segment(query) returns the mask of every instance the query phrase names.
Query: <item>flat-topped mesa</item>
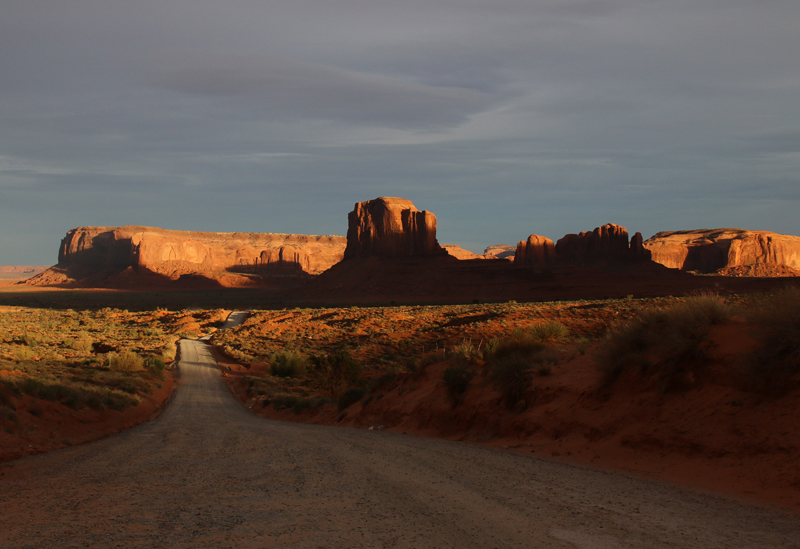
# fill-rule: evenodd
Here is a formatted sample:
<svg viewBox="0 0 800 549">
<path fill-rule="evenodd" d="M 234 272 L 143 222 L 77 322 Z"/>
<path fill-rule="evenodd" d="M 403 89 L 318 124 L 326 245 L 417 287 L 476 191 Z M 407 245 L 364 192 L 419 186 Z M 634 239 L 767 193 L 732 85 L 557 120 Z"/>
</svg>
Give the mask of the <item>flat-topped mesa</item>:
<svg viewBox="0 0 800 549">
<path fill-rule="evenodd" d="M 520 241 L 517 246 L 514 258 L 515 265 L 546 265 L 555 263 L 556 259 L 556 250 L 553 241 L 549 238 L 537 235 L 530 235 L 526 241 Z"/>
<path fill-rule="evenodd" d="M 436 237 L 436 216 L 430 212 L 420 211 L 408 200 L 391 197 L 381 197 L 377 199 L 356 203 L 353 211 L 348 214 L 347 246 L 344 255 L 344 260 L 362 257 L 375 256 L 393 257 L 402 256 L 419 256 L 447 254 L 438 243 Z"/>
<path fill-rule="evenodd" d="M 654 261 L 671 268 L 695 272 L 753 276 L 797 276 L 793 271 L 800 269 L 800 237 L 763 231 L 751 231 L 739 229 L 703 229 L 701 230 L 662 232 L 658 233 L 643 243 L 644 247 L 651 252 Z"/>
<path fill-rule="evenodd" d="M 249 272 L 259 274 L 278 272 L 319 274 L 342 259 L 346 242 L 343 236 L 318 236 L 264 233 L 228 233 L 177 231 L 137 226 L 118 227 L 82 227 L 70 230 L 61 242 L 57 270 L 67 278 L 76 280 L 112 276 L 130 268 L 137 272 L 151 272 L 174 280 L 185 274 L 193 275 L 226 272 Z M 32 279 L 31 283 L 46 283 L 53 278 L 52 274 L 38 280 Z"/>
<path fill-rule="evenodd" d="M 642 246 L 642 237 L 640 233 L 636 233 L 629 243 L 627 228 L 611 223 L 596 228 L 591 232 L 582 232 L 578 234 L 569 234 L 558 240 L 555 247 L 558 262 L 578 264 L 586 264 L 602 262 L 615 262 L 627 260 L 650 260 L 649 253 Z"/>
</svg>

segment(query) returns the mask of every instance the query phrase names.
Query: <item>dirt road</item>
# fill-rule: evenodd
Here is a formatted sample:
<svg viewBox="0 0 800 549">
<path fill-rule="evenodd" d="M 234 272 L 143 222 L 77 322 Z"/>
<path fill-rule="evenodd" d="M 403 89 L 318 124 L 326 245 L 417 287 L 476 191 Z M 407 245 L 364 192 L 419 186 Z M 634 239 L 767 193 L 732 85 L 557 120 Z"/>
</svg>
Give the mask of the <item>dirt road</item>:
<svg viewBox="0 0 800 549">
<path fill-rule="evenodd" d="M 197 341 L 182 341 L 181 384 L 174 401 L 159 419 L 101 441 L 0 465 L 0 547 L 290 547 L 311 548 L 334 547 L 481 547 L 800 547 L 800 517 L 793 513 L 766 509 L 656 482 L 463 444 L 373 431 L 282 423 L 256 418 L 234 401 L 222 384 L 207 345 Z"/>
</svg>

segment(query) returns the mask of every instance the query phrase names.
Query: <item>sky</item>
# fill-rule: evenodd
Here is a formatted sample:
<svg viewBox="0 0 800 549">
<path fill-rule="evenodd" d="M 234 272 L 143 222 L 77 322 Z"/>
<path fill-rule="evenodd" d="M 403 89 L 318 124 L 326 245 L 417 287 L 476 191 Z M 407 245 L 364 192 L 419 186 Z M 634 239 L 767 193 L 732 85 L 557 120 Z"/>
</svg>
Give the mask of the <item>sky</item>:
<svg viewBox="0 0 800 549">
<path fill-rule="evenodd" d="M 346 235 L 348 215 L 355 203 L 383 196 L 400 196 L 437 215 L 439 243 L 454 243 L 478 253 L 491 244 L 515 244 L 532 233 L 555 239 L 612 222 L 648 237 L 663 230 L 732 227 L 800 235 L 800 4 L 792 0 L 345 0 L 0 0 L 0 265 L 50 265 L 56 263 L 60 239 L 73 227 L 141 225 L 180 230 Z"/>
</svg>

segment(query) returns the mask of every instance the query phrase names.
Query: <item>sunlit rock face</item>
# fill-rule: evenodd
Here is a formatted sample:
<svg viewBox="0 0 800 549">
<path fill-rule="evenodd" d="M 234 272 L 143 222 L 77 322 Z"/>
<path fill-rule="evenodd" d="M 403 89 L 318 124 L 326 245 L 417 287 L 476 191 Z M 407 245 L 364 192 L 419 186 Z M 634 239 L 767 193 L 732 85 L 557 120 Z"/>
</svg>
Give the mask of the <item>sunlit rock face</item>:
<svg viewBox="0 0 800 549">
<path fill-rule="evenodd" d="M 254 273 L 277 272 L 319 274 L 342 259 L 347 240 L 341 236 L 321 236 L 263 233 L 228 233 L 177 231 L 138 226 L 118 227 L 81 227 L 70 230 L 62 240 L 59 252 L 59 264 L 54 268 L 64 280 L 79 280 L 83 278 L 111 276 L 127 269 L 161 275 L 172 280 L 184 275 L 206 275 L 229 272 Z M 51 282 L 52 276 L 43 276 L 39 281 L 43 283 Z"/>
<path fill-rule="evenodd" d="M 446 253 L 438 243 L 436 237 L 436 217 L 432 212 L 420 211 L 408 200 L 391 197 L 381 197 L 376 199 L 357 203 L 348 216 L 347 246 L 344 255 L 345 259 L 374 256 L 388 257 L 438 255 Z"/>
<path fill-rule="evenodd" d="M 681 270 L 708 273 L 716 272 L 720 274 L 752 276 L 795 276 L 794 271 L 800 269 L 800 237 L 780 234 L 764 231 L 753 231 L 738 229 L 705 229 L 701 230 L 660 232 L 643 243 L 644 248 L 650 251 L 653 260 L 668 267 Z"/>
</svg>

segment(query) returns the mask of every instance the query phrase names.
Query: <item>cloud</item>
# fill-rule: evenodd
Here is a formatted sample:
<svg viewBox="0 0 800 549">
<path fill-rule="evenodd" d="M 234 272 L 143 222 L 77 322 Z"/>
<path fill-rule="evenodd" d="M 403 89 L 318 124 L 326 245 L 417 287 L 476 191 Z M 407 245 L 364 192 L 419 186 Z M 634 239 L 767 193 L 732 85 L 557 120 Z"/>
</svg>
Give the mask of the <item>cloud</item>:
<svg viewBox="0 0 800 549">
<path fill-rule="evenodd" d="M 456 125 L 465 122 L 469 115 L 490 108 L 492 97 L 481 91 L 464 87 L 428 85 L 410 80 L 294 60 L 273 58 L 252 59 L 209 55 L 192 56 L 170 60 L 167 67 L 161 67 L 151 81 L 153 85 L 187 94 L 212 96 L 246 102 L 257 111 L 256 116 L 264 116 L 264 110 L 274 117 L 334 120 L 369 126 L 386 126 L 398 128 L 429 129 Z"/>
</svg>

